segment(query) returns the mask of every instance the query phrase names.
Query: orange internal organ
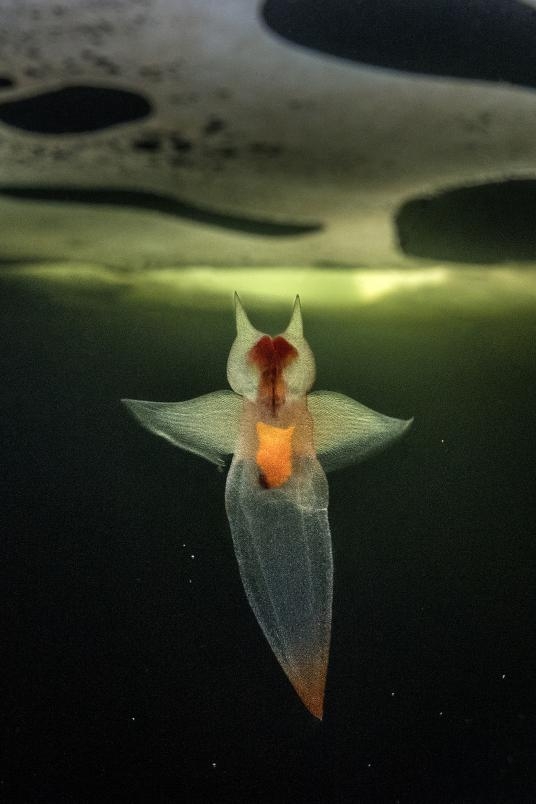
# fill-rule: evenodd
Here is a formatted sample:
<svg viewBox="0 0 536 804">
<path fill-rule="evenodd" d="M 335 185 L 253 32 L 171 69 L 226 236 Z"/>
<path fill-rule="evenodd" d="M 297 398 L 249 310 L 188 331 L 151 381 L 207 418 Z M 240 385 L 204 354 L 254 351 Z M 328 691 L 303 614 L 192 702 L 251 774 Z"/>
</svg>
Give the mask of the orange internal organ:
<svg viewBox="0 0 536 804">
<path fill-rule="evenodd" d="M 292 436 L 295 429 L 294 425 L 284 428 L 273 427 L 260 421 L 255 424 L 258 440 L 258 446 L 256 454 L 256 462 L 259 469 L 262 484 L 267 488 L 276 488 L 281 486 L 288 480 L 292 473 Z"/>
</svg>

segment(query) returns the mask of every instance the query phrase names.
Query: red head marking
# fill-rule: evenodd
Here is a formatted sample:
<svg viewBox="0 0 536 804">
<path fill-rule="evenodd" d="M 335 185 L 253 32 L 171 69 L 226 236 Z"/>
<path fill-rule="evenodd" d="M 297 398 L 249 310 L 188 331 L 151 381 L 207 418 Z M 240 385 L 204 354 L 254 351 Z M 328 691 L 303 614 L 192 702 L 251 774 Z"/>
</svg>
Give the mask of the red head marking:
<svg viewBox="0 0 536 804">
<path fill-rule="evenodd" d="M 249 351 L 248 356 L 249 360 L 256 365 L 260 373 L 258 400 L 269 404 L 274 414 L 281 403 L 285 402 L 285 384 L 282 372 L 298 355 L 297 349 L 293 346 L 282 336 L 271 337 L 265 334 Z"/>
</svg>

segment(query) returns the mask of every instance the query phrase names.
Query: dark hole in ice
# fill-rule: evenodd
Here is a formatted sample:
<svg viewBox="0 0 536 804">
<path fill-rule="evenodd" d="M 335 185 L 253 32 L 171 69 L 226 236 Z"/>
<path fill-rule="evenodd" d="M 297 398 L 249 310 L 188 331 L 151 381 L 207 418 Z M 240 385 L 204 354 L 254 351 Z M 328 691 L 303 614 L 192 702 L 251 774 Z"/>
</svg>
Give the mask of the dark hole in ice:
<svg viewBox="0 0 536 804">
<path fill-rule="evenodd" d="M 141 95 L 127 90 L 105 87 L 79 86 L 71 86 L 57 90 L 41 93 L 11 101 L 0 103 L 0 119 L 3 123 L 23 130 L 41 134 L 74 134 L 95 131 L 119 124 L 131 122 L 147 116 L 151 111 L 151 104 Z"/>
<path fill-rule="evenodd" d="M 86 188 L 58 186 L 54 187 L 21 187 L 0 185 L 0 196 L 29 201 L 44 201 L 87 204 L 151 210 L 204 224 L 255 235 L 278 237 L 304 235 L 323 230 L 323 224 L 316 222 L 307 224 L 288 222 L 278 222 L 251 216 L 241 216 L 223 213 L 179 201 L 170 196 L 154 194 L 149 192 L 120 189 Z"/>
<path fill-rule="evenodd" d="M 204 128 L 204 133 L 207 135 L 213 135 L 218 133 L 222 131 L 225 127 L 225 123 L 222 119 L 215 117 L 211 117 L 207 122 Z"/>
<path fill-rule="evenodd" d="M 15 86 L 15 82 L 11 77 L 4 75 L 0 75 L 0 89 L 6 89 L 11 88 Z"/>
<path fill-rule="evenodd" d="M 536 72 L 534 68 L 534 43 L 536 39 L 536 9 L 516 0 L 411 0 L 295 0 L 265 0 L 262 13 L 265 22 L 277 34 L 297 44 L 357 62 L 414 73 L 513 83 L 532 87 L 536 87 Z"/>
<path fill-rule="evenodd" d="M 135 140 L 133 144 L 135 149 L 150 152 L 156 152 L 160 150 L 162 144 L 160 138 L 148 136 Z"/>
<path fill-rule="evenodd" d="M 171 138 L 171 144 L 175 151 L 180 152 L 186 152 L 191 151 L 193 147 L 193 143 L 189 140 L 179 135 L 173 135 Z"/>
<path fill-rule="evenodd" d="M 412 199 L 403 205 L 396 216 L 396 223 L 400 248 L 406 254 L 410 256 L 470 263 L 498 263 L 508 261 L 536 261 L 536 180 L 516 180 L 492 183 L 458 188 L 439 193 L 435 196 Z"/>
</svg>

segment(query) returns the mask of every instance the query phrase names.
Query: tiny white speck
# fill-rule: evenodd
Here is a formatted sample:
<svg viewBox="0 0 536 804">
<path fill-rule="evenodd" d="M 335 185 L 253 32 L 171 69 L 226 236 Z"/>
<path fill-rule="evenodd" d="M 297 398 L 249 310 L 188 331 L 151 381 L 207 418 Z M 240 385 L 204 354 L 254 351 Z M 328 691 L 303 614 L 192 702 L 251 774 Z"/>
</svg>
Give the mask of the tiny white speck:
<svg viewBox="0 0 536 804">
<path fill-rule="evenodd" d="M 213 762 L 212 765 L 213 768 L 216 768 L 217 767 L 217 763 L 215 762 Z"/>
<path fill-rule="evenodd" d="M 394 692 L 396 691 L 392 691 L 391 693 L 391 697 L 394 697 L 396 693 Z"/>
<path fill-rule="evenodd" d="M 131 717 L 131 721 L 135 721 L 136 718 L 133 716 Z"/>
<path fill-rule="evenodd" d="M 185 542 L 184 544 L 183 542 L 182 547 L 186 547 Z"/>
<path fill-rule="evenodd" d="M 367 766 L 369 768 L 371 768 L 372 764 L 373 763 L 368 763 Z"/>
<path fill-rule="evenodd" d="M 443 711 L 440 711 L 439 714 L 440 717 L 443 716 Z"/>
<path fill-rule="evenodd" d="M 443 439 L 441 439 L 441 443 L 444 444 L 445 442 L 445 440 Z"/>
<path fill-rule="evenodd" d="M 506 678 L 506 674 L 502 674 L 501 678 L 504 680 Z"/>
<path fill-rule="evenodd" d="M 196 557 L 194 556 L 196 555 L 192 554 L 190 555 L 191 559 L 193 559 Z"/>
<path fill-rule="evenodd" d="M 192 578 L 188 579 L 188 581 L 191 585 L 192 582 L 192 579 L 190 579 Z"/>
</svg>

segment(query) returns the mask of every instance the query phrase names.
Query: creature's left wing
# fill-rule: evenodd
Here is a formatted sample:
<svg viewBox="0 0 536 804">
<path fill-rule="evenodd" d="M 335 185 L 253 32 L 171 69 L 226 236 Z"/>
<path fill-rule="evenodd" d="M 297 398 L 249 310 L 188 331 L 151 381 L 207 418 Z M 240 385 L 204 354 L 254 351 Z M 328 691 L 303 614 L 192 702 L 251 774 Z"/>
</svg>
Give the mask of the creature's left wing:
<svg viewBox="0 0 536 804">
<path fill-rule="evenodd" d="M 381 414 L 342 394 L 325 391 L 315 391 L 307 396 L 308 407 L 313 419 L 315 449 L 319 460 L 325 472 L 329 472 L 359 462 L 384 449 L 403 435 L 411 425 L 413 419 L 401 420 Z"/>
<path fill-rule="evenodd" d="M 124 399 L 122 401 L 139 422 L 148 430 L 166 439 L 176 446 L 201 456 L 221 467 L 225 466 L 225 457 L 233 453 L 238 439 L 242 402 L 241 397 L 230 391 L 222 390 L 181 402 L 158 402 Z"/>
</svg>

